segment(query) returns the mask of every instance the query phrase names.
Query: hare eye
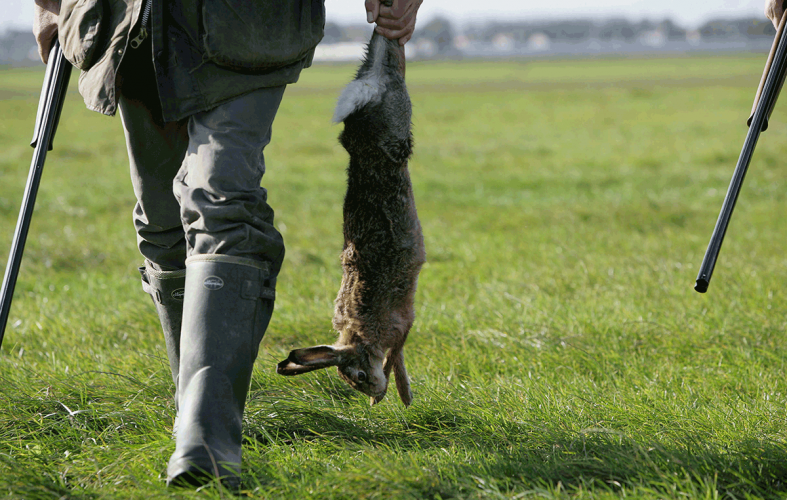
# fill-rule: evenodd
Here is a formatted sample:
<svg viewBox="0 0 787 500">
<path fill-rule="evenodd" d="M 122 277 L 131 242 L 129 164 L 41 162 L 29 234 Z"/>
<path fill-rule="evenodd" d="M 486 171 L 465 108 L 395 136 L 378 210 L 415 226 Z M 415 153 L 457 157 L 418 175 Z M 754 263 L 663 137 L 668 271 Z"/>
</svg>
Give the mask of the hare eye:
<svg viewBox="0 0 787 500">
<path fill-rule="evenodd" d="M 367 380 L 367 376 L 365 372 L 363 371 L 358 371 L 357 376 L 358 381 L 360 382 L 364 382 Z"/>
</svg>

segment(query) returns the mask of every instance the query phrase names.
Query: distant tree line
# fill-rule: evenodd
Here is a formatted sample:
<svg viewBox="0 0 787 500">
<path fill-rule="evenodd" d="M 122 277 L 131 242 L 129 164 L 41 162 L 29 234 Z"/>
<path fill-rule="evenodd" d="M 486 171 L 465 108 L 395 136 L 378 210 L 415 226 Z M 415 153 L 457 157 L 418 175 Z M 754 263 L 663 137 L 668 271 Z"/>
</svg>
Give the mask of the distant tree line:
<svg viewBox="0 0 787 500">
<path fill-rule="evenodd" d="M 648 20 L 632 21 L 622 18 L 614 18 L 602 21 L 583 19 L 533 22 L 519 21 L 496 21 L 466 26 L 462 33 L 469 41 L 491 42 L 500 35 L 511 37 L 514 42 L 526 42 L 533 34 L 543 34 L 552 41 L 561 42 L 578 42 L 595 39 L 607 41 L 614 40 L 633 42 L 646 33 L 658 32 L 667 40 L 685 40 L 689 30 L 668 19 L 657 21 Z M 773 37 L 775 30 L 768 19 L 751 17 L 738 19 L 717 19 L 706 22 L 697 31 L 701 38 L 713 41 Z M 417 27 L 413 40 L 426 39 L 432 41 L 439 52 L 445 52 L 451 49 L 454 37 L 459 32 L 448 18 L 438 17 L 423 25 Z M 324 43 L 368 40 L 371 28 L 367 26 L 344 26 L 334 23 L 326 23 Z"/>
<path fill-rule="evenodd" d="M 775 34 L 775 30 L 770 21 L 757 18 L 745 18 L 734 20 L 713 20 L 706 23 L 699 29 L 701 36 L 708 39 L 750 38 L 767 37 L 772 38 Z"/>
<path fill-rule="evenodd" d="M 463 37 L 469 42 L 492 42 L 501 35 L 516 43 L 525 43 L 535 34 L 543 35 L 553 42 L 579 42 L 595 39 L 605 41 L 615 40 L 631 42 L 648 33 L 658 32 L 665 40 L 686 40 L 689 31 L 668 19 L 657 21 L 646 20 L 636 21 L 615 18 L 601 21 L 583 19 L 533 22 L 519 21 L 498 21 L 466 26 L 462 31 Z M 766 18 L 717 19 L 708 21 L 696 31 L 702 39 L 710 41 L 739 40 L 763 38 L 772 38 L 776 31 Z M 31 31 L 17 29 L 0 33 L 0 64 L 36 64 L 36 43 Z M 446 54 L 454 50 L 454 41 L 459 32 L 451 21 L 444 17 L 439 17 L 417 27 L 413 41 L 425 40 L 432 44 L 437 53 Z M 328 22 L 325 27 L 325 35 L 322 43 L 327 44 L 345 42 L 367 42 L 373 27 L 367 24 L 355 25 L 344 25 Z"/>
<path fill-rule="evenodd" d="M 34 64 L 38 61 L 37 56 L 37 47 L 34 35 L 30 29 L 26 30 L 13 29 L 0 33 L 0 64 L 9 65 L 29 65 Z"/>
<path fill-rule="evenodd" d="M 645 20 L 636 22 L 625 19 L 611 19 L 602 21 L 586 20 L 577 20 L 534 22 L 492 22 L 482 25 L 470 26 L 464 33 L 470 40 L 491 41 L 500 34 L 510 35 L 517 41 L 527 41 L 533 34 L 542 33 L 554 41 L 577 42 L 590 39 L 632 41 L 649 32 L 660 32 L 667 40 L 685 40 L 688 30 L 669 19 L 658 21 Z M 748 39 L 762 37 L 773 37 L 775 30 L 770 21 L 764 18 L 745 18 L 728 20 L 719 19 L 708 21 L 697 30 L 702 38 L 713 39 Z"/>
<path fill-rule="evenodd" d="M 610 19 L 605 21 L 581 20 L 517 23 L 519 22 L 494 22 L 483 25 L 473 26 L 466 30 L 465 34 L 470 40 L 485 41 L 491 41 L 500 34 L 506 34 L 512 36 L 515 41 L 526 42 L 533 34 L 542 33 L 553 41 L 576 42 L 593 39 L 631 41 L 635 40 L 645 32 L 661 31 L 667 39 L 686 39 L 687 30 L 668 20 L 657 22 L 647 20 L 635 22 L 624 19 Z"/>
<path fill-rule="evenodd" d="M 450 49 L 453 45 L 453 41 L 456 34 L 454 27 L 450 20 L 442 17 L 438 17 L 424 25 L 418 25 L 414 34 L 413 40 L 427 39 L 433 42 L 440 53 Z M 368 41 L 372 31 L 371 25 L 342 25 L 332 22 L 327 22 L 324 31 L 324 37 L 321 43 L 364 42 Z"/>
</svg>

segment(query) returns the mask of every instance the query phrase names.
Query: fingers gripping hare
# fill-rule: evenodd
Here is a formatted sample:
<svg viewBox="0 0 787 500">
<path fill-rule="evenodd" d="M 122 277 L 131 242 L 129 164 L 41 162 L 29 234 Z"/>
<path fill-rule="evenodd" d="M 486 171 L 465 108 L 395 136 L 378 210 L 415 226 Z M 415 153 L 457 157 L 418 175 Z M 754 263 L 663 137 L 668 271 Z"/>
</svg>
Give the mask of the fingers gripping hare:
<svg viewBox="0 0 787 500">
<path fill-rule="evenodd" d="M 342 254 L 343 278 L 335 304 L 333 326 L 340 336 L 334 344 L 294 350 L 276 368 L 281 375 L 296 375 L 336 365 L 341 377 L 354 388 L 370 396 L 372 405 L 381 401 L 386 393 L 390 374 L 393 370 L 398 392 L 406 407 L 412 402 L 412 395 L 405 365 L 403 347 L 414 319 L 414 296 L 420 269 L 425 260 L 423 237 L 416 210 L 408 168 L 408 160 L 412 152 L 411 105 L 404 80 L 404 53 L 398 43 L 375 33 L 370 41 L 365 59 L 353 81 L 345 88 L 338 101 L 333 121 L 346 124 L 339 140 L 350 156 L 347 188 L 344 204 L 344 248 Z"/>
</svg>

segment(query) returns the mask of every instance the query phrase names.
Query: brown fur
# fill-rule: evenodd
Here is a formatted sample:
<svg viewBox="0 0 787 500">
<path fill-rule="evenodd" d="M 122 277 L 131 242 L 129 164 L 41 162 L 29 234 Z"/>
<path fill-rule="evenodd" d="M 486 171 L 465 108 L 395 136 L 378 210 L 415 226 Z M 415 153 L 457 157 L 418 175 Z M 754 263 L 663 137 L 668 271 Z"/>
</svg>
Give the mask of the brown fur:
<svg viewBox="0 0 787 500">
<path fill-rule="evenodd" d="M 373 404 L 382 400 L 387 390 L 388 378 L 393 370 L 400 398 L 408 406 L 412 399 L 404 358 L 403 348 L 414 319 L 414 300 L 419 272 L 425 260 L 423 236 L 417 214 L 407 164 L 413 148 L 410 127 L 411 105 L 404 81 L 404 54 L 399 44 L 375 34 L 355 79 L 380 83 L 384 89 L 380 98 L 367 103 L 344 118 L 345 129 L 340 136 L 340 142 L 350 155 L 347 190 L 344 202 L 344 249 L 342 253 L 343 278 L 335 304 L 333 324 L 340 337 L 332 346 L 320 346 L 292 351 L 287 359 L 279 364 L 278 373 L 292 375 L 330 366 L 338 366 L 340 375 L 353 387 L 371 396 Z M 369 76 L 381 75 L 382 81 Z M 383 56 L 383 61 L 373 59 Z"/>
</svg>

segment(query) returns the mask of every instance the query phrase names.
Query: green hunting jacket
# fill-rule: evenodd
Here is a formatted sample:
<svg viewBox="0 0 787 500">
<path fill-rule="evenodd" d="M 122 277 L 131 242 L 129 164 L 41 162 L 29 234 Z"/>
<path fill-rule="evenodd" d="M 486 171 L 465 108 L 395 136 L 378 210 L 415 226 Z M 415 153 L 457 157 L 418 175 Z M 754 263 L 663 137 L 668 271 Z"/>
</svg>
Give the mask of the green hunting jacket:
<svg viewBox="0 0 787 500">
<path fill-rule="evenodd" d="M 152 56 L 164 120 L 174 121 L 262 87 L 272 87 L 296 82 L 302 69 L 311 65 L 315 47 L 323 35 L 325 12 L 322 0 L 62 0 L 59 22 L 59 37 L 66 57 L 82 71 L 79 80 L 79 90 L 88 108 L 109 115 L 114 115 L 117 108 L 117 86 L 118 70 L 126 52 L 133 49 L 129 42 L 137 36 L 145 1 L 151 1 L 149 36 L 152 40 Z"/>
</svg>

